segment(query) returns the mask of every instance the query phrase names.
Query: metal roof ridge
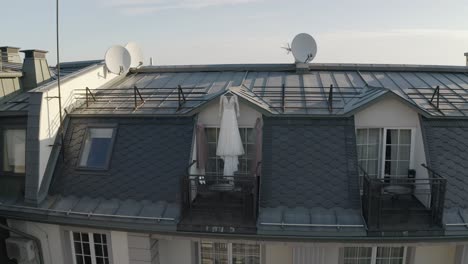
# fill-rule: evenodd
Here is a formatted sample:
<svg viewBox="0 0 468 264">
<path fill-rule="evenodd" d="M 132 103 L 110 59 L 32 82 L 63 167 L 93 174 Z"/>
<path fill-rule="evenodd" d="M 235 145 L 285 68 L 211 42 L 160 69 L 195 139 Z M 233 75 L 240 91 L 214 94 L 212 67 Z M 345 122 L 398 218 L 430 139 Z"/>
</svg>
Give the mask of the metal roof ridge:
<svg viewBox="0 0 468 264">
<path fill-rule="evenodd" d="M 206 64 L 184 65 L 172 65 L 150 66 L 143 66 L 139 68 L 130 70 L 136 73 L 165 72 L 192 72 L 215 71 L 295 71 L 296 67 L 295 64 L 289 63 L 265 63 L 263 64 Z M 432 65 L 410 64 L 380 64 L 358 63 L 311 63 L 309 66 L 309 70 L 357 70 L 380 71 L 421 71 L 425 72 L 429 71 L 442 72 L 459 72 L 468 73 L 468 66 L 446 65 Z"/>
</svg>

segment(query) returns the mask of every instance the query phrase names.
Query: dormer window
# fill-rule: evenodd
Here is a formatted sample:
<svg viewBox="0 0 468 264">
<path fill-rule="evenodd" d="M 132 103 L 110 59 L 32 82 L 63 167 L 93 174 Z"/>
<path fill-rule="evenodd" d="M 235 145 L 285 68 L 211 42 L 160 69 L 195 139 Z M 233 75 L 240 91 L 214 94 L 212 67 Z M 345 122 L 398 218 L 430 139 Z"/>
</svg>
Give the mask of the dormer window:
<svg viewBox="0 0 468 264">
<path fill-rule="evenodd" d="M 7 129 L 3 131 L 3 172 L 20 173 L 25 173 L 25 157 L 26 129 Z"/>
<path fill-rule="evenodd" d="M 408 171 L 411 167 L 412 145 L 414 133 L 413 129 L 409 128 L 402 129 L 386 128 L 362 128 L 357 130 L 357 144 L 358 160 L 359 164 L 366 172 L 371 177 L 377 177 L 381 178 L 388 177 L 408 177 Z M 361 177 L 364 173 L 360 171 Z"/>
<path fill-rule="evenodd" d="M 86 135 L 79 163 L 79 167 L 93 169 L 107 169 L 109 164 L 113 143 L 114 138 L 115 128 L 89 128 Z"/>
<path fill-rule="evenodd" d="M 244 150 L 244 155 L 239 156 L 239 163 L 238 170 L 236 174 L 244 175 L 248 175 L 250 173 L 255 151 L 255 134 L 253 128 L 239 128 L 239 130 Z M 224 162 L 220 157 L 216 155 L 216 151 L 218 142 L 219 134 L 219 128 L 206 128 L 206 132 L 208 145 L 208 161 L 206 171 L 207 174 L 212 175 L 223 175 Z"/>
</svg>

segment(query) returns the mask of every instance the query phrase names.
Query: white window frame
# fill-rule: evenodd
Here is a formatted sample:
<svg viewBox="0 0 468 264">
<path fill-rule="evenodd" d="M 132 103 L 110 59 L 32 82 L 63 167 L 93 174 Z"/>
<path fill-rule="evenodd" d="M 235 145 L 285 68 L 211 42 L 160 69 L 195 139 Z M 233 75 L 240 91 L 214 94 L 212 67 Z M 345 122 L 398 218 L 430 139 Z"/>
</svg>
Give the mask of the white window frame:
<svg viewBox="0 0 468 264">
<path fill-rule="evenodd" d="M 198 263 L 201 264 L 202 262 L 202 252 L 201 245 L 203 242 L 218 243 L 222 243 L 227 244 L 228 248 L 227 249 L 227 254 L 228 264 L 232 264 L 232 256 L 233 258 L 232 249 L 232 244 L 239 244 L 258 245 L 259 247 L 259 263 L 261 264 L 263 260 L 262 257 L 263 250 L 261 245 L 259 244 L 250 243 L 234 242 L 230 242 L 212 241 L 200 241 L 196 244 L 198 244 Z"/>
<path fill-rule="evenodd" d="M 219 134 L 220 126 L 206 126 L 205 128 L 205 132 L 206 134 L 206 129 L 217 129 L 217 134 L 219 137 Z M 247 126 L 238 126 L 238 129 L 252 129 L 252 133 L 256 133 L 255 131 L 255 127 Z M 242 145 L 244 148 L 244 152 L 249 151 L 245 149 L 247 144 L 248 145 L 251 144 L 255 145 L 255 142 L 251 143 L 246 142 L 242 141 Z M 245 172 L 241 171 L 241 166 L 240 162 L 239 163 L 239 170 L 236 172 L 238 173 L 240 172 L 241 174 L 245 173 L 249 174 L 250 168 L 249 170 Z M 239 156 L 239 160 L 240 161 L 240 159 L 244 159 L 246 163 L 252 161 L 246 158 L 248 157 L 243 157 Z M 218 173 L 222 175 L 223 170 L 220 170 Z M 218 137 L 216 139 L 216 146 L 218 143 Z M 205 167 L 205 172 L 206 174 L 207 170 Z M 207 172 L 212 174 L 214 172 Z M 208 146 L 210 143 L 212 142 L 208 142 Z M 208 156 L 208 159 L 210 159 L 210 156 Z M 256 157 L 252 157 L 253 160 Z M 244 139 L 247 140 L 247 138 Z"/>
<path fill-rule="evenodd" d="M 91 260 L 92 264 L 96 264 L 96 257 L 94 245 L 94 238 L 93 234 L 101 234 L 106 236 L 106 241 L 107 249 L 109 264 L 113 264 L 111 245 L 110 241 L 111 239 L 110 234 L 106 232 L 101 232 L 97 230 L 81 230 L 77 229 L 79 230 L 67 230 L 69 239 L 70 241 L 71 252 L 71 256 L 73 263 L 73 264 L 77 264 L 76 259 L 76 254 L 74 242 L 73 233 L 87 233 L 89 238 L 90 250 Z"/>
<path fill-rule="evenodd" d="M 377 248 L 386 248 L 403 247 L 403 253 L 402 260 L 402 264 L 408 264 L 406 263 L 407 255 L 407 247 L 405 246 L 392 245 L 390 246 L 358 246 L 356 247 L 365 248 L 372 248 L 371 263 L 369 264 L 376 264 L 377 258 Z M 344 253 L 340 262 L 340 263 L 344 263 Z M 351 246 L 349 247 L 353 247 L 355 246 Z M 344 251 L 344 248 L 343 249 Z"/>
<path fill-rule="evenodd" d="M 82 143 L 81 142 L 80 153 L 76 162 L 76 168 L 80 170 L 86 170 L 105 171 L 109 169 L 112 157 L 113 150 L 117 135 L 117 125 L 113 124 L 107 125 L 89 125 L 86 129 Z M 87 164 L 82 164 L 82 159 L 83 161 L 84 156 L 89 156 L 89 151 L 91 151 L 91 145 L 89 145 L 89 149 L 86 149 L 87 138 L 89 137 L 93 129 L 112 129 L 112 135 L 110 139 L 110 145 L 108 150 L 106 154 L 106 159 L 104 165 L 95 167 Z M 84 152 L 88 151 L 88 153 Z"/>
<path fill-rule="evenodd" d="M 414 127 L 392 127 L 394 126 L 382 127 L 365 126 L 361 127 L 357 127 L 356 130 L 356 134 L 358 129 L 382 129 L 381 133 L 380 152 L 381 150 L 379 162 L 380 169 L 379 167 L 380 172 L 378 176 L 380 178 L 384 178 L 385 176 L 385 161 L 386 141 L 387 131 L 390 130 L 410 130 L 411 132 L 410 156 L 409 165 L 409 169 L 414 169 L 414 161 L 415 145 L 416 133 L 417 129 Z"/>
</svg>

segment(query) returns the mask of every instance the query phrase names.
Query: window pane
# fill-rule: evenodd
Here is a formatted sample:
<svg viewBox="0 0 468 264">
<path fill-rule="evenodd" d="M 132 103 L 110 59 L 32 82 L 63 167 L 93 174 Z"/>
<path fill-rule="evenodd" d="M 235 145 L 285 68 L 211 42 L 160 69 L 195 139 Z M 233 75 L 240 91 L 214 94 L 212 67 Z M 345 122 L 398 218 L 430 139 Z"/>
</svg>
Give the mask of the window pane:
<svg viewBox="0 0 468 264">
<path fill-rule="evenodd" d="M 386 160 L 398 160 L 398 145 L 387 145 L 386 148 Z"/>
<path fill-rule="evenodd" d="M 399 134 L 397 129 L 388 129 L 387 132 L 386 144 L 398 144 L 398 134 Z"/>
<path fill-rule="evenodd" d="M 410 161 L 410 148 L 409 144 L 408 146 L 402 145 L 404 146 L 399 146 L 399 151 L 398 160 Z"/>
<path fill-rule="evenodd" d="M 377 128 L 373 129 L 368 129 L 369 136 L 368 137 L 368 144 L 372 144 L 377 145 L 381 143 L 380 137 L 381 131 L 381 129 Z"/>
<path fill-rule="evenodd" d="M 383 264 L 403 264 L 404 247 L 378 247 L 377 250 L 376 260 L 376 264 L 378 263 Z"/>
<path fill-rule="evenodd" d="M 407 129 L 401 129 L 400 132 L 399 144 L 411 144 L 411 130 Z"/>
<path fill-rule="evenodd" d="M 217 133 L 216 128 L 206 128 L 206 132 L 207 138 L 208 143 L 216 143 L 217 141 Z"/>
<path fill-rule="evenodd" d="M 372 248 L 370 247 L 347 247 L 345 248 L 344 249 L 344 256 L 343 263 L 352 264 L 371 264 L 372 252 Z"/>
<path fill-rule="evenodd" d="M 228 262 L 228 244 L 224 243 L 223 243 L 202 242 L 201 245 L 201 256 L 202 264 L 216 264 L 214 263 L 227 264 Z"/>
<path fill-rule="evenodd" d="M 8 129 L 4 131 L 4 147 L 3 154 L 4 158 L 3 162 L 4 166 L 3 170 L 16 173 L 25 173 L 25 150 L 26 134 L 26 130 L 22 129 Z"/>
<path fill-rule="evenodd" d="M 358 129 L 356 135 L 357 144 L 367 144 L 367 137 L 368 129 Z"/>
<path fill-rule="evenodd" d="M 224 163 L 222 159 L 216 155 L 217 143 L 217 138 L 219 135 L 219 128 L 206 128 L 205 132 L 206 132 L 208 143 L 208 163 L 206 167 L 206 174 L 222 175 L 223 173 Z M 250 163 L 249 159 L 253 159 L 255 152 L 255 136 L 254 129 L 250 128 L 239 128 L 239 131 L 243 145 L 245 154 L 239 157 L 239 164 L 237 173 L 248 173 L 250 170 Z"/>
<path fill-rule="evenodd" d="M 99 234 L 93 234 L 93 238 L 95 243 L 101 243 L 101 235 Z"/>
<path fill-rule="evenodd" d="M 260 245 L 232 243 L 232 263 L 235 264 L 259 264 L 260 258 Z"/>
<path fill-rule="evenodd" d="M 95 168 L 105 168 L 108 157 L 112 141 L 112 137 L 114 129 L 112 128 L 89 128 L 86 139 L 84 145 L 83 152 L 81 157 L 80 166 Z"/>
</svg>

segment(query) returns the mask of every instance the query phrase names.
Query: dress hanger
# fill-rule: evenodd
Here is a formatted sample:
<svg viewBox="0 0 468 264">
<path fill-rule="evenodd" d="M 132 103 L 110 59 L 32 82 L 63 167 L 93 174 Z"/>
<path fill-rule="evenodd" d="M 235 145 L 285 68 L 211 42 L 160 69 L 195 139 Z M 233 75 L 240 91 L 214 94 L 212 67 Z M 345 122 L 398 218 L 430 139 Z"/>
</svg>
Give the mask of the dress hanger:
<svg viewBox="0 0 468 264">
<path fill-rule="evenodd" d="M 229 90 L 223 95 L 229 98 L 233 96 L 234 94 Z"/>
</svg>

